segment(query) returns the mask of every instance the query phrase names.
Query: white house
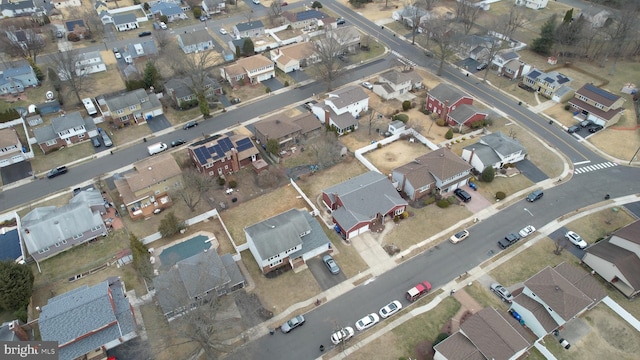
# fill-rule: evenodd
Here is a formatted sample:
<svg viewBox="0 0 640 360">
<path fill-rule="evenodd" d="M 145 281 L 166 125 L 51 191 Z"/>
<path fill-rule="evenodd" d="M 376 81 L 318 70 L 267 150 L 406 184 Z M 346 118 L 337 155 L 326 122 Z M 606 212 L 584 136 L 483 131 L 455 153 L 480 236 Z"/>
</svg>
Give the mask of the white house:
<svg viewBox="0 0 640 360">
<path fill-rule="evenodd" d="M 515 4 L 519 6 L 524 6 L 528 8 L 537 10 L 538 9 L 542 9 L 546 7 L 548 2 L 548 0 L 515 0 Z"/>
<path fill-rule="evenodd" d="M 99 51 L 94 51 L 92 52 L 80 53 L 78 56 L 75 67 L 75 71 L 77 76 L 83 76 L 99 72 L 102 72 L 107 70 L 106 66 L 103 60 Z"/>
<path fill-rule="evenodd" d="M 36 87 L 39 83 L 36 74 L 29 64 L 24 66 L 6 69 L 0 73 L 0 94 L 14 94 L 23 92 L 27 87 Z"/>
<path fill-rule="evenodd" d="M 479 172 L 483 172 L 486 167 L 491 166 L 496 169 L 500 169 L 507 164 L 514 164 L 526 158 L 527 154 L 526 150 L 517 140 L 507 136 L 499 131 L 488 135 L 482 136 L 477 143 L 464 147 L 461 158 L 470 164 Z"/>
<path fill-rule="evenodd" d="M 400 99 L 404 95 L 413 89 L 412 81 L 412 77 L 404 73 L 394 69 L 386 72 L 379 75 L 377 83 L 373 85 L 373 92 L 382 97 L 383 99 L 388 100 L 396 98 Z M 407 100 L 403 98 L 402 100 Z"/>
<path fill-rule="evenodd" d="M 347 87 L 337 90 L 328 94 L 328 98 L 324 100 L 324 104 L 313 105 L 311 109 L 315 116 L 326 126 L 335 128 L 338 134 L 342 135 L 355 130 L 358 128 L 358 120 L 360 113 L 368 110 L 369 97 L 359 86 L 348 86 Z"/>
<path fill-rule="evenodd" d="M 195 52 L 210 50 L 214 48 L 213 38 L 206 29 L 200 29 L 178 35 L 178 42 L 181 49 L 187 54 Z"/>
<path fill-rule="evenodd" d="M 268 79 L 275 77 L 275 67 L 273 61 L 262 55 L 256 55 L 239 59 L 235 63 L 220 69 L 221 77 L 228 81 L 232 86 L 247 81 L 252 84 L 256 84 Z"/>
<path fill-rule="evenodd" d="M 116 14 L 112 16 L 112 20 L 115 27 L 118 31 L 125 31 L 137 29 L 140 26 L 134 13 L 126 13 L 124 14 Z"/>
<path fill-rule="evenodd" d="M 15 129 L 11 128 L 0 129 L 0 167 L 8 166 L 14 163 L 16 163 L 26 160 L 25 156 L 22 150 L 23 146 L 20 141 Z"/>
</svg>

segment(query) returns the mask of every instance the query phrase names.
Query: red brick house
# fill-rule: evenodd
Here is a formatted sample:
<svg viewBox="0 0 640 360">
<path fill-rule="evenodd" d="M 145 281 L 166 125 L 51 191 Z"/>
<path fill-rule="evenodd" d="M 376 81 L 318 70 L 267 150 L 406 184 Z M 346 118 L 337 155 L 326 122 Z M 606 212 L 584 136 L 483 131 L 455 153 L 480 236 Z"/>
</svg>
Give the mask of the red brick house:
<svg viewBox="0 0 640 360">
<path fill-rule="evenodd" d="M 212 177 L 216 177 L 236 172 L 245 167 L 250 165 L 259 158 L 259 152 L 250 138 L 243 135 L 221 136 L 217 135 L 200 141 L 193 144 L 188 147 L 188 152 L 190 157 L 195 164 L 199 172 L 205 173 Z"/>
<path fill-rule="evenodd" d="M 472 105 L 474 101 L 472 97 L 460 91 L 451 85 L 443 83 L 441 83 L 428 92 L 427 98 L 426 109 L 438 115 L 440 118 L 447 119 L 448 114 L 453 111 L 459 106 L 463 104 Z"/>
<path fill-rule="evenodd" d="M 469 127 L 473 124 L 479 121 L 484 121 L 488 115 L 488 113 L 484 112 L 472 105 L 462 104 L 453 109 L 455 110 L 448 111 L 446 119 L 447 124 L 451 127 L 456 127 L 460 133 L 462 130 L 463 126 Z"/>
</svg>

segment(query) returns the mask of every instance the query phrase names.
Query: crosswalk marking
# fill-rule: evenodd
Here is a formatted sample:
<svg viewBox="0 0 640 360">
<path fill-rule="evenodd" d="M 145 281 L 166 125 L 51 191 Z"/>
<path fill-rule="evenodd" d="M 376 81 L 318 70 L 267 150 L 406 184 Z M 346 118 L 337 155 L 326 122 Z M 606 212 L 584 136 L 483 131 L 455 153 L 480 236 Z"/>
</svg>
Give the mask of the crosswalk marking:
<svg viewBox="0 0 640 360">
<path fill-rule="evenodd" d="M 609 162 L 605 162 L 603 163 L 595 164 L 581 167 L 579 168 L 574 169 L 574 174 L 579 174 L 594 171 L 608 168 L 613 167 L 618 165 L 617 163 Z"/>
</svg>

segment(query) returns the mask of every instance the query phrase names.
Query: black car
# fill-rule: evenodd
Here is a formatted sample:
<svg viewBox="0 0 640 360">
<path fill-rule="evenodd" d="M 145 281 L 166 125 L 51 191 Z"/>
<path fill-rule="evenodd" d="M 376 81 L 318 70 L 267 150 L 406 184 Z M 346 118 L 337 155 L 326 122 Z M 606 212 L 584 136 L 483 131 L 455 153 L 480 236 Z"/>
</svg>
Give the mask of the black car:
<svg viewBox="0 0 640 360">
<path fill-rule="evenodd" d="M 242 101 L 238 98 L 234 98 L 229 101 L 233 104 L 237 104 L 241 102 Z"/>
<path fill-rule="evenodd" d="M 339 18 L 336 20 L 336 24 L 338 25 L 342 25 L 346 23 L 346 20 L 343 18 Z"/>
<path fill-rule="evenodd" d="M 527 196 L 527 201 L 529 202 L 533 202 L 542 198 L 544 194 L 542 190 L 536 190 Z"/>
<path fill-rule="evenodd" d="M 471 200 L 471 196 L 469 193 L 462 189 L 456 189 L 454 192 L 454 194 L 464 202 L 468 202 Z"/>
<path fill-rule="evenodd" d="M 590 133 L 594 133 L 603 129 L 603 126 L 601 125 L 596 124 L 594 125 L 593 125 L 588 129 Z"/>
<path fill-rule="evenodd" d="M 56 168 L 49 170 L 51 171 L 47 174 L 47 178 L 53 178 L 59 175 L 61 175 L 67 173 L 68 170 L 66 166 L 61 166 Z"/>
<path fill-rule="evenodd" d="M 568 133 L 572 134 L 579 131 L 581 128 L 581 126 L 579 125 L 574 125 L 570 127 L 567 130 Z"/>
<path fill-rule="evenodd" d="M 91 139 L 94 147 L 100 147 L 101 145 L 101 144 L 100 140 L 96 137 L 92 138 Z"/>
<path fill-rule="evenodd" d="M 148 31 L 143 31 L 145 32 L 141 32 L 137 35 L 140 37 L 144 37 L 152 35 L 152 33 Z"/>
<path fill-rule="evenodd" d="M 184 130 L 190 129 L 190 128 L 198 126 L 198 123 L 195 121 L 188 121 L 183 127 Z"/>
<path fill-rule="evenodd" d="M 178 139 L 171 142 L 171 147 L 176 147 L 182 145 L 186 143 L 186 141 L 182 139 Z"/>
<path fill-rule="evenodd" d="M 505 249 L 509 247 L 515 243 L 520 240 L 520 236 L 514 233 L 510 233 L 498 242 L 498 246 L 502 249 Z"/>
</svg>

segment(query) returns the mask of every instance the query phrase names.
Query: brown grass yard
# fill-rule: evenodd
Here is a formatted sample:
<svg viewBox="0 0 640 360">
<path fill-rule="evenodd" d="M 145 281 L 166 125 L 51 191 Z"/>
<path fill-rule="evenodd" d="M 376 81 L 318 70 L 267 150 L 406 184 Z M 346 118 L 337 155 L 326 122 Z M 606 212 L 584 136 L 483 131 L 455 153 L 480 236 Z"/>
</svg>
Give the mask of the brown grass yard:
<svg viewBox="0 0 640 360">
<path fill-rule="evenodd" d="M 611 208 L 603 210 L 576 220 L 566 225 L 567 229 L 577 232 L 587 243 L 592 244 L 598 240 L 635 221 L 635 218 L 628 213 L 625 208 L 616 208 L 616 212 Z"/>
<path fill-rule="evenodd" d="M 382 174 L 390 174 L 393 169 L 413 161 L 414 159 L 432 151 L 427 147 L 419 142 L 410 143 L 408 140 L 399 140 L 369 152 L 364 155 L 367 160 L 368 160 L 381 171 Z"/>
<path fill-rule="evenodd" d="M 358 161 L 353 157 L 348 156 L 341 162 L 329 168 L 320 171 L 312 175 L 300 177 L 300 178 L 297 182 L 300 187 L 311 200 L 314 201 L 321 195 L 322 190 L 364 173 L 368 170 Z M 315 206 L 319 206 L 317 201 Z"/>
<path fill-rule="evenodd" d="M 507 303 L 503 301 L 487 287 L 483 286 L 479 281 L 474 281 L 471 286 L 467 286 L 463 289 L 480 304 L 481 304 L 483 308 L 491 307 L 496 309 L 499 311 L 507 311 L 509 307 Z"/>
</svg>

